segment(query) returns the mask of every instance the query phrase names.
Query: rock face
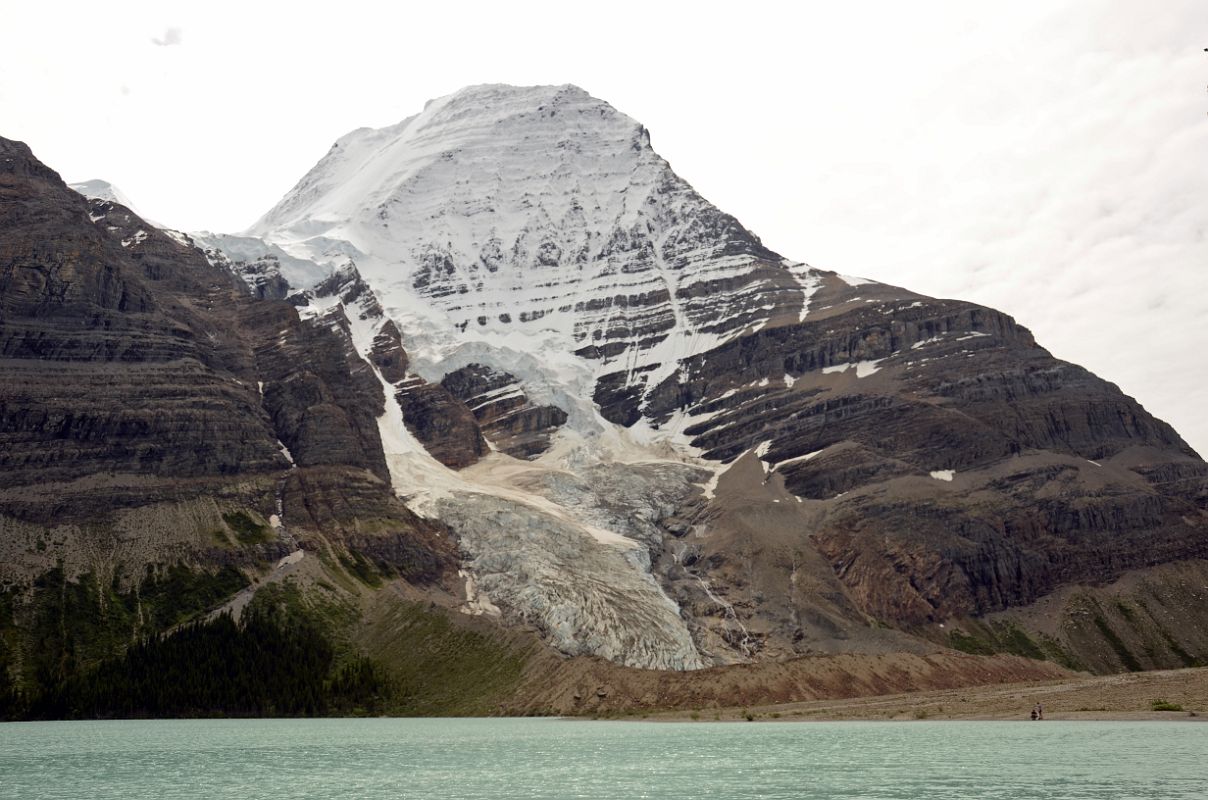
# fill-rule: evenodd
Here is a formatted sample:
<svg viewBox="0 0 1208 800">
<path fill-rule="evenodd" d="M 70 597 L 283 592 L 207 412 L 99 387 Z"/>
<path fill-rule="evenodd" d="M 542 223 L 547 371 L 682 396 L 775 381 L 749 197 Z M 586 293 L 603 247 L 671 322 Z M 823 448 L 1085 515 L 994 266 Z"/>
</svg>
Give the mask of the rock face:
<svg viewBox="0 0 1208 800">
<path fill-rule="evenodd" d="M 224 264 L 212 264 L 188 237 L 159 230 L 111 200 L 88 200 L 68 188 L 21 143 L 0 139 L 0 436 L 0 530 L 4 531 L 0 581 L 21 585 L 59 561 L 70 577 L 83 573 L 109 575 L 121 586 L 137 585 L 152 570 L 179 563 L 204 570 L 234 564 L 253 572 L 302 541 L 337 553 L 360 552 L 388 572 L 431 581 L 445 579 L 455 563 L 451 546 L 393 496 L 376 424 L 386 399 L 372 368 L 352 348 L 349 322 L 340 312 L 304 320 L 290 303 L 254 299 Z M 232 529 L 222 514 L 245 523 Z M 275 528 L 259 525 L 272 516 Z"/>
<path fill-rule="evenodd" d="M 349 358 L 357 358 L 357 343 L 353 334 L 354 325 L 361 334 L 363 355 L 376 374 L 364 378 L 378 390 L 388 392 L 402 413 L 402 420 L 409 433 L 438 461 L 446 467 L 460 469 L 476 462 L 488 452 L 488 447 L 474 416 L 465 404 L 439 383 L 432 383 L 409 371 L 410 360 L 397 325 L 386 316 L 375 295 L 353 264 L 345 264 L 307 293 L 296 298 L 308 315 L 320 319 L 342 320 Z M 384 405 L 380 402 L 370 409 L 374 421 L 384 414 Z"/>
<path fill-rule="evenodd" d="M 290 294 L 290 283 L 282 276 L 280 265 L 277 259 L 270 255 L 262 256 L 250 261 L 232 262 L 226 254 L 219 250 L 209 249 L 206 253 L 211 262 L 225 267 L 242 280 L 256 298 L 277 300 L 284 299 Z"/>
<path fill-rule="evenodd" d="M 1079 367 L 1056 360 L 1036 345 L 1028 332 L 1003 314 L 965 304 L 904 296 L 852 303 L 849 297 L 867 286 L 820 290 L 819 301 L 833 306 L 823 319 L 770 329 L 684 362 L 679 375 L 653 391 L 646 411 L 664 424 L 675 415 L 691 444 L 724 461 L 755 450 L 769 475 L 797 497 L 826 503 L 831 508 L 812 538 L 866 613 L 904 625 L 920 625 L 1027 604 L 1065 583 L 1102 583 L 1136 567 L 1205 555 L 1204 516 L 1193 491 L 1159 492 L 1130 467 L 1139 463 L 1178 471 L 1202 469 L 1196 456 L 1169 426 L 1151 417 L 1135 401 Z M 632 411 L 622 401 L 602 409 L 620 420 Z"/>
<path fill-rule="evenodd" d="M 459 469 L 473 464 L 487 453 L 488 447 L 473 413 L 442 385 L 429 383 L 418 377 L 411 377 L 397 383 L 395 397 L 402 411 L 404 421 L 408 429 L 438 461 L 448 467 Z"/>
<path fill-rule="evenodd" d="M 447 374 L 440 384 L 470 409 L 484 433 L 497 448 L 513 457 L 532 459 L 549 449 L 551 436 L 568 418 L 567 413 L 555 405 L 534 405 L 525 394 L 517 378 L 509 373 L 496 371 L 484 365 L 472 364 Z"/>
<path fill-rule="evenodd" d="M 248 316 L 247 331 L 257 344 L 255 350 L 264 408 L 268 411 L 279 438 L 297 466 L 346 465 L 367 469 L 385 481 L 388 477 L 376 421 L 383 411 L 385 400 L 381 385 L 367 363 L 360 359 L 351 345 L 348 320 L 338 308 L 297 327 L 294 336 L 280 336 L 280 330 L 288 329 L 298 316 L 293 307 L 279 302 Z"/>
<path fill-rule="evenodd" d="M 379 370 L 384 380 L 395 385 L 406 377 L 409 359 L 402 345 L 401 334 L 393 321 L 386 320 L 374 337 L 369 355 L 370 361 Z"/>
<path fill-rule="evenodd" d="M 187 235 L 173 234 L 202 250 L 211 264 L 222 267 L 235 274 L 245 284 L 252 295 L 260 299 L 286 299 L 293 290 L 307 288 L 330 278 L 331 271 L 307 260 L 295 258 L 281 249 L 256 238 L 204 231 Z"/>
<path fill-rule="evenodd" d="M 54 172 L 37 162 L 22 143 L 0 142 L 0 229 L 0 349 L 5 377 L 0 406 L 0 464 L 7 488 L 76 480 L 108 472 L 190 478 L 243 471 L 262 472 L 289 466 L 274 445 L 275 437 L 256 390 L 254 359 L 229 333 L 236 310 L 219 302 L 235 290 L 229 274 L 190 259 L 191 251 L 111 202 L 89 201 L 68 189 Z"/>
</svg>

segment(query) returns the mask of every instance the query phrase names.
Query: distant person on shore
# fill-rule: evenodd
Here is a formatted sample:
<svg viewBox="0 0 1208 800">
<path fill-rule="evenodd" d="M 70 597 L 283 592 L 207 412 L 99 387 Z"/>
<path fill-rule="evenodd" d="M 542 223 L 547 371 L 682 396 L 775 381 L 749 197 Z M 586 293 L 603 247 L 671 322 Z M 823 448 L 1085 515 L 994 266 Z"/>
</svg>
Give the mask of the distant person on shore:
<svg viewBox="0 0 1208 800">
<path fill-rule="evenodd" d="M 1038 718 L 1038 714 L 1037 707 L 1034 705 L 1030 713 L 1030 719 L 1035 722 Z"/>
<path fill-rule="evenodd" d="M 1043 706 L 1038 702 L 1036 706 L 1037 718 L 1039 720 L 1044 720 L 1043 713 Z"/>
</svg>

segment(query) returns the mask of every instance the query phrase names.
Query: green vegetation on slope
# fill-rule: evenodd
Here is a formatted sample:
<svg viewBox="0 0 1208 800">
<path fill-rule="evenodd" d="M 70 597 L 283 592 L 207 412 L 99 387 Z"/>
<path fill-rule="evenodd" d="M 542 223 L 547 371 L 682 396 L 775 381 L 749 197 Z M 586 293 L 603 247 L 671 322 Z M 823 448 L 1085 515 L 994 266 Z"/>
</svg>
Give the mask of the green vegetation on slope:
<svg viewBox="0 0 1208 800">
<path fill-rule="evenodd" d="M 1076 657 L 1052 638 L 1041 634 L 1034 639 L 1011 621 L 985 621 L 981 622 L 969 620 L 961 623 L 965 630 L 955 629 L 948 633 L 948 645 L 954 649 L 976 655 L 1011 654 L 1039 660 L 1049 660 L 1071 669 L 1083 669 Z"/>
<path fill-rule="evenodd" d="M 71 580 L 60 567 L 42 574 L 32 585 L 0 587 L 0 718 L 310 715 L 339 714 L 464 715 L 497 713 L 518 686 L 533 645 L 446 609 L 402 599 L 361 556 L 341 553 L 324 563 L 329 579 L 304 587 L 291 578 L 261 585 L 240 620 L 205 615 L 249 584 L 244 575 L 230 566 L 211 572 L 179 564 L 148 571 L 139 583 L 87 573 Z M 246 520 L 226 520 L 233 528 Z"/>
<path fill-rule="evenodd" d="M 9 586 L 0 597 L 0 715 L 10 716 L 102 661 L 120 654 L 132 643 L 193 618 L 248 585 L 245 577 L 231 566 L 211 573 L 177 564 L 157 572 L 149 570 L 139 587 L 123 590 L 117 577 L 105 582 L 91 572 L 69 581 L 60 567 L 40 575 L 26 592 Z"/>
<path fill-rule="evenodd" d="M 244 716 L 291 716 L 380 711 L 385 702 L 385 684 L 375 666 L 362 658 L 337 669 L 332 646 L 315 625 L 301 624 L 273 608 L 253 606 L 238 624 L 225 614 L 208 621 L 191 624 L 169 635 L 150 638 L 131 647 L 119 658 L 108 660 L 94 669 L 74 677 L 32 707 L 31 716 L 61 718 Z"/>
<path fill-rule="evenodd" d="M 363 639 L 367 650 L 388 672 L 396 687 L 390 711 L 399 715 L 453 716 L 488 715 L 498 713 L 500 703 L 513 695 L 518 686 L 528 656 L 525 648 L 506 641 L 504 637 L 475 630 L 468 619 L 453 621 L 447 612 L 436 610 L 422 604 L 383 595 L 365 625 Z"/>
<path fill-rule="evenodd" d="M 275 538 L 275 534 L 269 525 L 259 522 L 246 512 L 240 510 L 222 514 L 222 518 L 241 544 L 248 545 L 264 543 L 271 541 Z"/>
<path fill-rule="evenodd" d="M 1093 623 L 1113 650 L 1126 670 L 1133 672 L 1142 671 L 1142 666 L 1101 614 L 1094 614 Z"/>
<path fill-rule="evenodd" d="M 37 718 L 97 718 L 243 716 L 276 716 L 377 714 L 386 711 L 391 699 L 390 683 L 380 668 L 332 636 L 329 629 L 348 612 L 335 606 L 319 607 L 308 605 L 294 586 L 270 586 L 248 606 L 238 624 L 227 614 L 185 625 L 173 632 L 142 638 L 117 655 L 74 670 L 39 691 L 15 711 L 21 716 Z"/>
<path fill-rule="evenodd" d="M 0 589 L 0 718 L 75 718 L 361 714 L 492 714 L 517 685 L 525 659 L 522 649 L 451 618 L 447 612 L 402 599 L 388 590 L 371 591 L 371 619 L 363 619 L 360 604 L 368 573 L 351 581 L 340 572 L 332 575 L 351 587 L 343 592 L 323 581 L 306 592 L 291 580 L 262 585 L 238 622 L 226 616 L 203 620 L 202 615 L 248 585 L 243 575 L 229 566 L 213 573 L 177 565 L 148 573 L 138 588 L 122 589 L 117 579 L 105 581 L 90 573 L 70 581 L 58 567 L 40 576 L 32 587 Z"/>
<path fill-rule="evenodd" d="M 19 708 L 21 699 L 13 675 L 14 668 L 13 657 L 17 640 L 17 632 L 13 623 L 12 613 L 15 591 L 12 587 L 0 587 L 0 720 L 13 717 Z"/>
</svg>

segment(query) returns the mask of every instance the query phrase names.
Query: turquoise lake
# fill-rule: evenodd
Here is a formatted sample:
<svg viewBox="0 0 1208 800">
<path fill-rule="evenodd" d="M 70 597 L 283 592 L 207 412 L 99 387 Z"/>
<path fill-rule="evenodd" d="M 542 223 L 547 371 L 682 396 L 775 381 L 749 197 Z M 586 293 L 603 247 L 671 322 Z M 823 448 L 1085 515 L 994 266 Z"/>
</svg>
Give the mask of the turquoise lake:
<svg viewBox="0 0 1208 800">
<path fill-rule="evenodd" d="M 0 798 L 40 799 L 287 798 L 467 798 L 490 800 L 549 798 L 901 798 L 936 800 L 951 798 L 1191 798 L 1208 799 L 1208 724 L 1135 722 L 685 723 L 599 722 L 546 719 L 320 719 L 0 723 Z"/>
</svg>

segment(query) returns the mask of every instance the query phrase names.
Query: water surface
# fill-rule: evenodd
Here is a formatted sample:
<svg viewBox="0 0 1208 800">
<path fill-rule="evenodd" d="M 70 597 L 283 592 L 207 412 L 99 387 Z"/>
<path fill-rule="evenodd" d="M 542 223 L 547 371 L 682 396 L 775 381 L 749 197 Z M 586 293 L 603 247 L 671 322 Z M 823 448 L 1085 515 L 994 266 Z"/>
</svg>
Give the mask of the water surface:
<svg viewBox="0 0 1208 800">
<path fill-rule="evenodd" d="M 1208 798 L 1208 724 L 1158 722 L 663 723 L 571 721 L 548 719 L 320 719 L 0 723 L 0 798 L 134 800 L 189 797 L 252 800 L 275 798 L 425 798 L 488 800 L 563 798 L 852 798 L 871 799 L 1025 798 Z"/>
</svg>

